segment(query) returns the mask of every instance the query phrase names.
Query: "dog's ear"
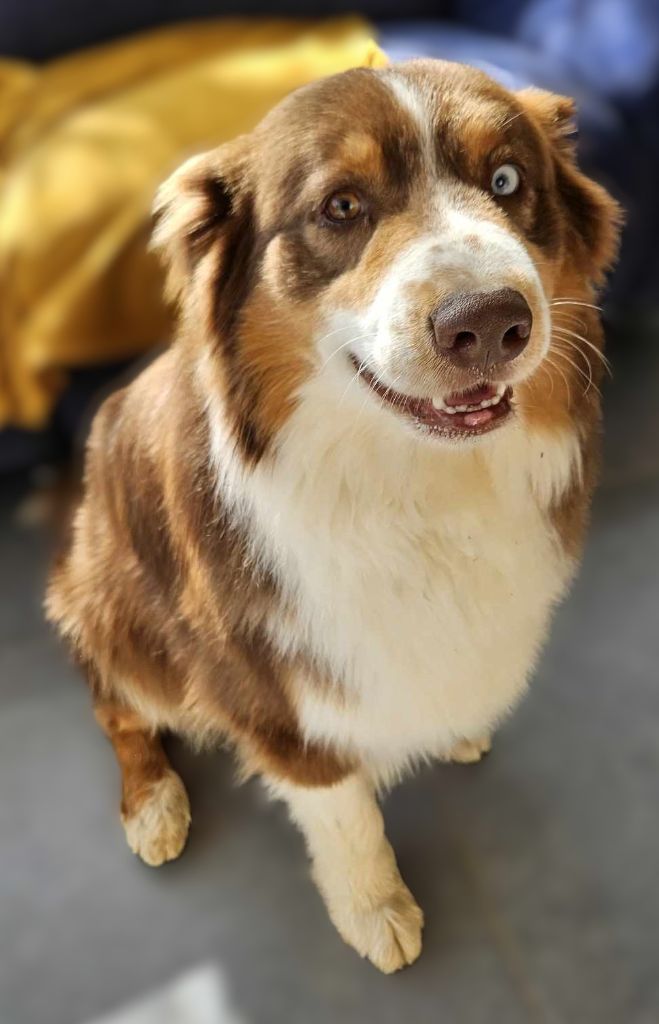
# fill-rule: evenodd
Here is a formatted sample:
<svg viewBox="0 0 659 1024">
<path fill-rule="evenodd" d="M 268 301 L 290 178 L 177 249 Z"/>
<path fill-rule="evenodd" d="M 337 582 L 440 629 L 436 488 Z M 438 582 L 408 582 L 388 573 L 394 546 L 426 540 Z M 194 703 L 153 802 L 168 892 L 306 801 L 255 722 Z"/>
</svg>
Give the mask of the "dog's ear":
<svg viewBox="0 0 659 1024">
<path fill-rule="evenodd" d="M 583 174 L 577 166 L 575 141 L 576 131 L 575 117 L 576 105 L 571 98 L 529 87 L 517 93 L 517 97 L 550 143 L 553 155 L 556 185 L 568 222 L 568 250 L 581 264 L 590 281 L 596 285 L 601 283 L 605 273 L 611 266 L 617 254 L 622 216 L 620 207 L 604 188 Z"/>
<path fill-rule="evenodd" d="M 248 163 L 249 139 L 244 135 L 212 151 L 190 158 L 171 175 L 159 189 L 154 205 L 155 226 L 150 247 L 159 252 L 167 270 L 166 295 L 171 301 L 181 298 L 198 262 L 216 241 L 228 237 L 233 227 L 237 227 L 249 204 Z"/>
<path fill-rule="evenodd" d="M 555 148 L 574 158 L 574 138 L 577 132 L 576 121 L 576 103 L 572 98 L 533 87 L 529 87 L 517 92 L 516 95 L 526 110 L 543 130 Z"/>
</svg>

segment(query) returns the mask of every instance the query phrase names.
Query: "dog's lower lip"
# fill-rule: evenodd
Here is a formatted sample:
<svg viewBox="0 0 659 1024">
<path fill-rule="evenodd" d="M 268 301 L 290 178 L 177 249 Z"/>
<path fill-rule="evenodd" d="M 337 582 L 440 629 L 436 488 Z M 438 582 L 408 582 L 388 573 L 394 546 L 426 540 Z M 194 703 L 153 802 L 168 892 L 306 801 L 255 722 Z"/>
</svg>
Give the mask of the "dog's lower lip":
<svg viewBox="0 0 659 1024">
<path fill-rule="evenodd" d="M 351 354 L 350 357 L 360 376 L 370 389 L 375 393 L 398 414 L 404 416 L 429 435 L 439 435 L 452 437 L 475 436 L 488 432 L 503 423 L 512 413 L 512 387 L 503 385 L 496 385 L 482 382 L 462 392 L 453 392 L 444 398 L 420 398 L 400 393 L 384 384 Z"/>
</svg>

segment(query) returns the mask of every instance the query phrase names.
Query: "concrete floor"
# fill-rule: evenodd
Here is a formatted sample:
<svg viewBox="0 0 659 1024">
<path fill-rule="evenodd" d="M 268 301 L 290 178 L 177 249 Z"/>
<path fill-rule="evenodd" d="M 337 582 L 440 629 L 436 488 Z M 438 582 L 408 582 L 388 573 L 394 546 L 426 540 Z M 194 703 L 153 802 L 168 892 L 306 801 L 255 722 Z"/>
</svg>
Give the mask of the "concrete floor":
<svg viewBox="0 0 659 1024">
<path fill-rule="evenodd" d="M 582 575 L 561 612 L 528 699 L 498 735 L 493 753 L 481 766 L 429 768 L 396 790 L 385 803 L 388 826 L 404 875 L 426 912 L 425 951 L 414 968 L 386 979 L 340 943 L 308 878 L 302 844 L 280 806 L 266 804 L 257 785 L 233 786 L 231 761 L 224 753 L 195 757 L 173 742 L 172 757 L 189 787 L 194 818 L 189 847 L 180 861 L 155 871 L 142 865 L 128 851 L 116 816 L 117 776 L 111 751 L 92 721 L 85 690 L 41 620 L 40 599 L 47 549 L 46 539 L 13 524 L 16 493 L 4 494 L 0 532 L 0 1023 L 5 1024 L 78 1024 L 109 1011 L 201 964 L 221 965 L 232 1003 L 246 1024 L 387 1024 L 403 1020 L 419 1024 L 657 1024 L 659 1020 L 659 452 L 659 360 L 654 340 L 616 348 L 617 382 L 609 390 L 607 464 Z"/>
</svg>

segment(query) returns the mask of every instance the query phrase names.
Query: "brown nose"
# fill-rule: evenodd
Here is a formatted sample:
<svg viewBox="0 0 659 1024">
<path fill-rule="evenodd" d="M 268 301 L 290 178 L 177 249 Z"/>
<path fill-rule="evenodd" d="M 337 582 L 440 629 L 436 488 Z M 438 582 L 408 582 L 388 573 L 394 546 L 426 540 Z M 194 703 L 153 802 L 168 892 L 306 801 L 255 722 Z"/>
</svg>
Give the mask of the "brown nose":
<svg viewBox="0 0 659 1024">
<path fill-rule="evenodd" d="M 518 356 L 527 345 L 532 325 L 532 314 L 526 301 L 520 293 L 509 288 L 503 288 L 496 291 L 454 294 L 436 308 L 431 317 L 437 349 L 459 367 L 479 367 L 485 369 L 495 364 L 508 362 Z"/>
</svg>

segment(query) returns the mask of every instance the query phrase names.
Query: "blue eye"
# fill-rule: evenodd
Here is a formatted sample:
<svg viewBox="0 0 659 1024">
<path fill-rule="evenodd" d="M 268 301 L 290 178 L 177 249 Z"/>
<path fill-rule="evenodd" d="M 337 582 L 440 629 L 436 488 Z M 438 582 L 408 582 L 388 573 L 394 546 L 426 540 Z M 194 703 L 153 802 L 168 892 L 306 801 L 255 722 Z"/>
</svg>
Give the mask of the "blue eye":
<svg viewBox="0 0 659 1024">
<path fill-rule="evenodd" d="M 519 187 L 521 178 L 518 170 L 513 164 L 505 164 L 498 167 L 494 172 L 491 179 L 490 187 L 494 195 L 501 196 L 508 196 L 516 192 Z"/>
</svg>

